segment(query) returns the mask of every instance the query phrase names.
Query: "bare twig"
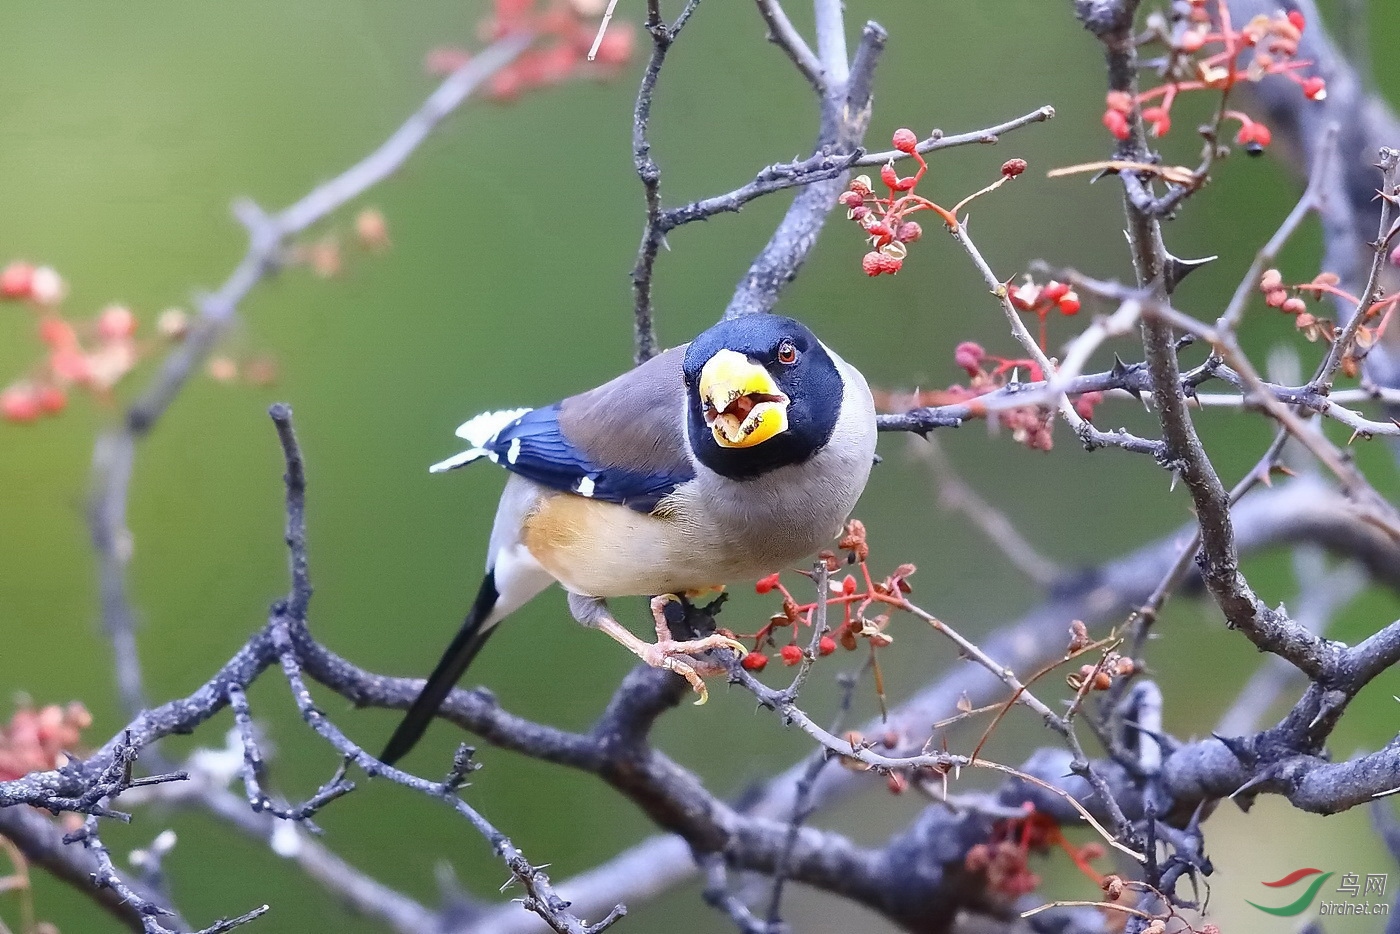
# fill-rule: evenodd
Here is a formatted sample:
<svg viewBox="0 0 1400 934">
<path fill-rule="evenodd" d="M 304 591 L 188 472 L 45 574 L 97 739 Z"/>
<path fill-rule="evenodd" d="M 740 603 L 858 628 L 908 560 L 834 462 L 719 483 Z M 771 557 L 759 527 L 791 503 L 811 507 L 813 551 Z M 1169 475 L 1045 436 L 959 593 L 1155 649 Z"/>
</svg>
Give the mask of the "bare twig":
<svg viewBox="0 0 1400 934">
<path fill-rule="evenodd" d="M 1006 133 L 1034 123 L 1044 122 L 1054 118 L 1056 113 L 1054 106 L 1046 105 L 1014 119 L 980 130 L 948 136 L 938 130 L 916 145 L 918 153 L 925 154 L 943 149 L 972 144 L 997 144 L 1000 140 L 1000 136 Z M 896 149 L 863 154 L 854 164 L 860 166 L 875 166 L 910 158 L 910 154 Z"/>
<path fill-rule="evenodd" d="M 661 223 L 660 169 L 651 155 L 649 128 L 655 89 L 670 48 L 699 4 L 699 0 L 689 0 L 675 22 L 668 25 L 661 17 L 659 0 L 648 0 L 645 26 L 652 40 L 652 51 L 639 88 L 634 111 L 632 138 L 634 168 L 643 186 L 646 205 L 646 219 L 641 242 L 633 269 L 635 362 L 639 364 L 655 355 L 658 349 L 652 298 L 652 280 L 656 257 L 664 241 L 665 229 Z"/>
</svg>

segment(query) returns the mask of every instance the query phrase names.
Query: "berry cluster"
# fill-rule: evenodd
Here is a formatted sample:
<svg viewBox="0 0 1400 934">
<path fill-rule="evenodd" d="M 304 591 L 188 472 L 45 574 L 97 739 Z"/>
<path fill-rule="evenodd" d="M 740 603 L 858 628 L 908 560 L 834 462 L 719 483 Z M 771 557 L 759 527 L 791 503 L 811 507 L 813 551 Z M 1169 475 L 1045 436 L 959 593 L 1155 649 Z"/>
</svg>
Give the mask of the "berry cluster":
<svg viewBox="0 0 1400 934">
<path fill-rule="evenodd" d="M 1163 137 L 1172 129 L 1171 110 L 1179 94 L 1206 89 L 1226 94 L 1238 83 L 1256 82 L 1270 75 L 1284 75 L 1296 83 L 1308 100 L 1322 100 L 1326 95 L 1326 80 L 1316 75 L 1304 77 L 1301 73 L 1313 64 L 1297 58 L 1299 43 L 1307 22 L 1298 10 L 1257 16 L 1238 30 L 1232 27 L 1227 3 L 1215 1 L 1217 25 L 1213 22 L 1208 0 L 1189 0 L 1174 5 L 1174 17 L 1170 22 L 1159 14 L 1149 19 L 1148 37 L 1165 44 L 1168 51 L 1162 84 L 1133 96 L 1119 90 L 1108 93 L 1103 123 L 1115 138 L 1126 141 L 1130 134 L 1130 118 L 1134 108 L 1141 108 L 1141 117 L 1154 137 Z M 1259 155 L 1272 141 L 1270 128 L 1239 111 L 1227 110 L 1223 116 L 1241 123 L 1235 141 L 1252 155 Z"/>
<path fill-rule="evenodd" d="M 81 703 L 73 702 L 64 707 L 50 705 L 36 709 L 25 702 L 16 710 L 9 723 L 0 728 L 0 781 L 11 781 L 35 771 L 44 771 L 62 767 L 68 763 L 70 754 L 78 750 L 82 731 L 91 725 L 92 717 Z"/>
<path fill-rule="evenodd" d="M 1294 317 L 1295 327 L 1310 343 L 1320 340 L 1330 344 L 1336 340 L 1337 330 L 1334 320 L 1310 313 L 1306 302 L 1298 293 L 1310 294 L 1317 301 L 1329 294 L 1359 307 L 1360 299 L 1339 287 L 1339 276 L 1329 272 L 1320 273 L 1311 282 L 1286 285 L 1279 270 L 1270 268 L 1261 274 L 1258 288 L 1268 305 Z M 1353 344 L 1341 358 L 1342 371 L 1349 377 L 1355 377 L 1359 371 L 1358 352 L 1364 355 L 1383 335 L 1400 298 L 1400 292 L 1373 302 L 1363 313 L 1363 320 L 1356 328 Z"/>
<path fill-rule="evenodd" d="M 486 93 L 499 103 L 513 100 L 528 91 L 591 75 L 609 76 L 631 59 L 636 39 L 631 23 L 613 21 L 600 39 L 593 59 L 587 58 L 608 2 L 600 0 L 495 0 L 491 15 L 479 25 L 481 37 L 488 42 L 525 31 L 539 38 L 533 46 L 491 78 Z M 432 49 L 425 58 L 425 68 L 431 75 L 447 75 L 464 65 L 471 57 L 464 49 L 449 46 Z"/>
<path fill-rule="evenodd" d="M 937 213 L 949 228 L 957 228 L 959 210 L 974 198 L 991 191 L 1025 171 L 1027 164 L 1023 159 L 1007 160 L 997 181 L 962 200 L 950 211 L 914 191 L 928 171 L 927 163 L 918 149 L 918 138 L 912 130 L 900 127 L 892 136 L 893 148 L 915 159 L 918 167 L 913 175 L 900 177 L 892 161 L 881 167 L 880 180 L 890 193 L 888 197 L 876 197 L 870 176 L 858 175 L 838 198 L 838 203 L 848 209 L 847 214 L 868 236 L 872 249 L 862 257 L 861 266 L 867 276 L 898 273 L 908 252 L 907 245 L 921 239 L 923 231 L 917 222 L 908 219 L 909 215 L 928 209 Z"/>
<path fill-rule="evenodd" d="M 1005 358 L 991 355 L 979 344 L 967 340 L 959 344 L 954 351 L 954 362 L 970 376 L 967 384 L 954 384 L 943 390 L 917 390 L 908 394 L 875 390 L 875 401 L 880 411 L 903 412 L 918 408 L 972 403 L 978 397 L 1003 388 L 1022 377 L 1034 382 L 1045 378 L 1038 362 L 1027 358 Z M 1043 406 L 1027 406 L 995 412 L 996 424 L 1010 432 L 1014 441 L 1035 450 L 1049 451 L 1053 446 L 1053 410 Z M 1094 391 L 1073 396 L 1073 400 L 1077 413 L 1086 420 L 1092 419 L 1096 406 L 1104 400 L 1103 392 Z"/>
<path fill-rule="evenodd" d="M 54 268 L 15 261 L 0 271 L 0 300 L 26 303 L 33 311 L 38 337 L 46 348 L 45 359 L 28 374 L 0 391 L 0 418 L 13 423 L 27 423 L 62 412 L 67 406 L 69 390 L 76 385 L 104 395 L 136 364 L 140 354 L 135 341 L 137 321 L 130 309 L 120 304 L 107 305 L 93 320 L 76 324 L 63 316 L 61 307 L 68 288 Z"/>
<path fill-rule="evenodd" d="M 1042 286 L 1036 283 L 1027 275 L 1021 285 L 1008 287 L 1007 296 L 1017 311 L 1035 313 L 1039 320 L 1039 341 L 1042 351 L 1047 347 L 1047 318 L 1053 310 L 1065 316 L 1077 315 L 1081 307 L 1079 296 L 1069 285 L 1053 280 Z"/>
<path fill-rule="evenodd" d="M 135 313 L 124 304 L 114 303 L 102 309 L 94 318 L 81 322 L 65 315 L 63 308 L 68 286 L 54 268 L 16 260 L 0 271 L 0 301 L 27 306 L 33 313 L 37 337 L 45 349 L 43 356 L 29 371 L 0 391 L 0 421 L 24 425 L 65 411 L 72 390 L 86 390 L 103 403 L 110 401 L 113 388 L 151 351 L 184 340 L 191 326 L 190 316 L 180 308 L 168 308 L 155 318 L 155 338 L 143 341 L 137 336 L 140 324 Z M 253 356 L 241 363 L 227 355 L 215 355 L 207 364 L 206 373 L 218 382 L 231 382 L 240 378 L 255 386 L 269 385 L 277 379 L 277 363 L 268 356 Z M 338 274 L 343 267 L 343 253 L 337 234 L 330 233 L 311 243 L 291 245 L 286 252 L 286 262 L 305 265 L 322 278 Z M 367 207 L 355 219 L 355 237 L 361 249 L 379 253 L 390 246 L 386 221 L 380 211 Z"/>
<path fill-rule="evenodd" d="M 1104 856 L 1104 847 L 1095 841 L 1076 848 L 1065 838 L 1055 817 L 1040 812 L 1027 802 L 1024 816 L 999 820 L 994 824 L 991 839 L 970 848 L 963 862 L 968 872 L 985 876 L 987 890 L 1007 900 L 1014 900 L 1035 890 L 1040 885 L 1040 877 L 1030 870 L 1029 857 L 1032 852 L 1045 854 L 1052 846 L 1063 850 L 1080 871 L 1098 884 L 1103 878 L 1089 863 Z"/>
<path fill-rule="evenodd" d="M 1131 676 L 1138 670 L 1133 660 L 1114 652 L 1107 652 L 1098 664 L 1087 664 L 1065 677 L 1069 687 L 1077 692 L 1098 691 L 1108 691 L 1116 678 L 1125 678 Z"/>
<path fill-rule="evenodd" d="M 907 580 L 916 570 L 913 564 L 903 564 L 881 582 L 874 582 L 868 568 L 869 549 L 864 525 L 856 520 L 850 520 L 837 547 L 846 553 L 845 564 L 858 564 L 861 580 L 850 574 L 829 583 L 832 595 L 825 600 L 826 607 L 839 607 L 843 614 L 840 623 L 832 627 L 832 634 L 819 638 L 817 656 L 828 656 L 840 647 L 853 652 L 864 639 L 871 651 L 892 644 L 893 637 L 886 632 L 890 620 L 887 613 L 868 617 L 867 612 L 876 602 L 902 609 L 905 604 L 903 595 L 913 590 Z M 754 588 L 760 595 L 777 591 L 783 598 L 782 607 L 758 632 L 740 637 L 753 640 L 754 649 L 743 658 L 742 665 L 752 671 L 763 671 L 769 659 L 762 649 L 776 645 L 775 636 L 779 630 L 789 631 L 789 641 L 778 650 L 778 656 L 784 665 L 798 665 L 806 656 L 806 651 L 798 642 L 799 626 L 812 627 L 817 602 L 799 603 L 782 582 L 779 574 L 774 573 L 758 581 Z M 825 551 L 820 556 L 831 573 L 839 570 L 844 562 L 833 552 Z"/>
</svg>

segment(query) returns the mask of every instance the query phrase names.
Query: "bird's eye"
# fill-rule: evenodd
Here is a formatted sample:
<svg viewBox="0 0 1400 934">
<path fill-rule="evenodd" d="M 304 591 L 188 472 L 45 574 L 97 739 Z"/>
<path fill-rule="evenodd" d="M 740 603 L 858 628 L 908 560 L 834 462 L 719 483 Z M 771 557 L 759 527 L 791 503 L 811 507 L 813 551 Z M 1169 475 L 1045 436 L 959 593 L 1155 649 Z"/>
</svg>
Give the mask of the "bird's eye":
<svg viewBox="0 0 1400 934">
<path fill-rule="evenodd" d="M 778 344 L 777 354 L 777 358 L 779 362 L 785 365 L 790 365 L 795 364 L 798 358 L 799 352 L 795 344 L 789 339 L 784 339 Z"/>
</svg>

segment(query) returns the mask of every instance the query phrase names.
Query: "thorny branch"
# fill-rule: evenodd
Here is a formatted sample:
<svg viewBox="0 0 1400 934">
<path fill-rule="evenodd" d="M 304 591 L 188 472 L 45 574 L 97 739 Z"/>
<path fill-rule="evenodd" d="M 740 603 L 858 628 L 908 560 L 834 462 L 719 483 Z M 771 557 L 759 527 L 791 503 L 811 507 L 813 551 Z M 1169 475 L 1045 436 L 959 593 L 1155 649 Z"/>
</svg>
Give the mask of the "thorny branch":
<svg viewBox="0 0 1400 934">
<path fill-rule="evenodd" d="M 881 417 L 881 429 L 922 432 L 1023 405 L 1056 408 L 1088 449 L 1110 445 L 1149 454 L 1183 480 L 1196 507 L 1198 541 L 1182 550 L 1179 537 L 1074 581 L 1046 563 L 1037 575 L 1053 595 L 1040 613 L 979 645 L 906 599 L 901 606 L 951 640 L 980 675 L 953 674 L 891 714 L 900 740 L 880 751 L 821 728 L 798 703 L 823 622 L 790 688 L 775 692 L 734 666 L 731 678 L 818 743 L 822 751 L 736 808 L 721 801 L 648 743 L 650 728 L 681 696 L 676 678 L 641 668 L 629 675 L 591 731 L 575 734 L 515 718 L 483 692 L 454 691 L 441 714 L 497 746 L 595 774 L 684 841 L 679 874 L 670 844 L 650 845 L 647 870 L 679 877 L 698 859 L 710 879 L 705 894 L 745 933 L 777 931 L 783 884 L 788 878 L 844 895 L 913 931 L 941 931 L 961 910 L 998 914 L 964 860 L 1008 808 L 1027 803 L 1065 823 L 1086 820 L 1113 846 L 1145 863 L 1144 880 L 1174 908 L 1192 906 L 1175 892 L 1176 879 L 1208 874 L 1198 824 L 1211 801 L 1279 793 L 1300 809 L 1330 814 L 1396 791 L 1400 742 L 1336 763 L 1325 744 L 1352 697 L 1400 659 L 1400 620 L 1353 646 L 1325 639 L 1256 596 L 1238 568 L 1242 550 L 1291 538 L 1321 541 L 1359 557 L 1381 581 L 1400 582 L 1395 514 L 1304 416 L 1311 413 L 1341 422 L 1365 437 L 1400 432 L 1341 404 L 1397 401 L 1392 380 L 1334 393 L 1332 381 L 1381 287 L 1397 158 L 1381 150 L 1384 202 L 1361 299 L 1315 377 L 1299 388 L 1262 380 L 1240 348 L 1235 333 L 1254 279 L 1309 210 L 1323 211 L 1332 253 L 1341 239 L 1327 168 L 1333 130 L 1322 133 L 1308 190 L 1212 328 L 1171 307 L 1183 264 L 1165 250 L 1159 221 L 1198 191 L 1216 158 L 1217 114 L 1196 179 L 1157 196 L 1150 176 L 1120 171 L 1137 283 L 1131 291 L 1099 283 L 1100 294 L 1120 300 L 1119 312 L 1092 327 L 1058 367 L 1024 327 L 997 277 L 960 222 L 948 227 L 999 300 L 1013 334 L 1047 377 L 1038 384 L 1015 383 L 971 401 Z M 152 428 L 257 282 L 275 269 L 282 243 L 395 169 L 442 117 L 529 42 L 505 39 L 459 71 L 376 154 L 275 217 L 243 204 L 235 209 L 251 234 L 248 255 L 220 291 L 202 301 L 197 330 L 96 453 L 92 529 L 103 563 L 103 614 L 116 644 L 123 696 L 134 716 L 127 728 L 87 759 L 0 784 L 0 828 L 39 864 L 70 880 L 95 879 L 107 910 L 152 934 L 183 924 L 167 903 L 119 876 L 99 835 L 100 819 L 126 819 L 112 804 L 188 780 L 183 771 L 136 778 L 136 757 L 163 736 L 192 730 L 227 705 L 234 713 L 249 811 L 295 826 L 352 791 L 350 766 L 422 792 L 452 808 L 487 839 L 525 893 L 524 904 L 558 932 L 600 932 L 623 914 L 620 904 L 592 908 L 617 881 L 599 868 L 573 905 L 460 795 L 473 751 L 462 746 L 443 781 L 431 782 L 379 764 L 345 736 L 313 702 L 307 676 L 362 706 L 407 707 L 420 682 L 370 675 L 319 645 L 306 626 L 312 587 L 306 565 L 304 472 L 286 408 L 272 411 L 285 456 L 291 591 L 233 659 L 192 696 L 154 708 L 144 705 L 125 589 L 125 503 L 136 441 Z M 1025 647 L 1025 632 L 1062 632 L 1065 618 L 1107 620 L 1131 607 L 1145 607 L 1139 639 L 1166 595 L 1196 579 L 1216 601 L 1230 626 L 1307 677 L 1304 693 L 1277 725 L 1186 743 L 1163 732 L 1161 690 L 1142 677 L 1108 695 L 1094 724 L 1108 756 L 1091 761 L 1075 734 L 1074 721 L 1087 696 L 1082 687 L 1062 714 L 1030 690 L 1060 647 Z M 666 232 L 785 188 L 802 187 L 781 224 L 736 291 L 726 316 L 768 310 L 805 261 L 850 167 L 900 157 L 861 149 L 884 30 L 868 23 L 851 60 L 837 0 L 816 0 L 816 53 L 807 45 L 775 0 L 756 0 L 771 36 L 821 97 L 821 128 L 812 157 L 764 169 L 748 186 L 680 208 L 664 209 L 647 135 L 652 95 L 667 51 L 699 0 L 668 26 L 651 0 L 646 18 L 654 49 L 637 100 L 633 153 L 647 200 L 646 223 L 634 276 L 638 360 L 656 350 L 650 278 Z M 965 767 L 995 770 L 1012 779 L 983 807 L 954 812 L 937 804 L 881 848 L 861 848 L 842 836 L 805 827 L 807 816 L 862 780 L 855 772 L 822 768 L 831 756 L 878 774 L 913 772 L 945 780 Z M 344 756 L 345 765 L 308 802 L 284 806 L 268 789 L 246 687 L 273 665 L 285 676 L 303 720 Z M 1064 740 L 1065 749 L 1039 751 L 1021 768 L 926 748 L 928 712 L 974 696 L 1003 708 L 1026 707 Z M 1190 403 L 1261 406 L 1282 425 L 1255 469 L 1228 493 L 1195 432 Z M 1111 89 L 1133 92 L 1138 73 L 1133 28 L 1136 0 L 1078 0 L 1079 17 L 1105 45 Z M 1149 395 L 1163 430 L 1161 441 L 1098 429 L 1069 402 L 1080 393 Z M 1300 441 L 1341 481 L 1341 496 L 1308 478 L 1260 493 L 1288 439 Z M 1140 326 L 1145 361 L 1086 376 L 1083 367 L 1099 343 Z M 766 922 L 726 888 L 728 870 L 769 873 L 775 881 Z M 1054 115 L 1049 107 L 961 139 L 936 133 L 916 146 L 921 153 L 963 142 L 992 142 L 998 134 Z M 17 804 L 87 815 L 69 847 L 53 846 L 52 824 Z M 1196 369 L 1182 370 L 1175 327 L 1209 341 L 1213 355 Z M 1151 163 L 1139 113 L 1118 158 Z M 204 930 L 224 931 L 257 917 L 265 907 Z M 1131 908 L 1128 931 L 1142 930 L 1151 913 Z M 1237 392 L 1210 395 L 1197 389 L 1214 378 Z M 467 926 L 473 930 L 502 921 L 497 909 Z M 608 914 L 591 926 L 578 912 Z"/>
</svg>

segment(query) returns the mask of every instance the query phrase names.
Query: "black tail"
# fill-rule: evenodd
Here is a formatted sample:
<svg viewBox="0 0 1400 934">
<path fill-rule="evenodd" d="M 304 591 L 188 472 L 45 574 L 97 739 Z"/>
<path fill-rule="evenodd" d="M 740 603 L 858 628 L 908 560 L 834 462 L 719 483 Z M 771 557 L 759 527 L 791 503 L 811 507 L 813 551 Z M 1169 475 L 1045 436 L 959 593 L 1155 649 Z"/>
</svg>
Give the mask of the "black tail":
<svg viewBox="0 0 1400 934">
<path fill-rule="evenodd" d="M 443 655 L 423 688 L 379 757 L 383 763 L 392 764 L 410 751 L 423 735 L 441 705 L 496 627 L 483 626 L 499 598 L 493 571 L 488 571 L 482 583 L 476 599 L 459 631 Z"/>
</svg>

